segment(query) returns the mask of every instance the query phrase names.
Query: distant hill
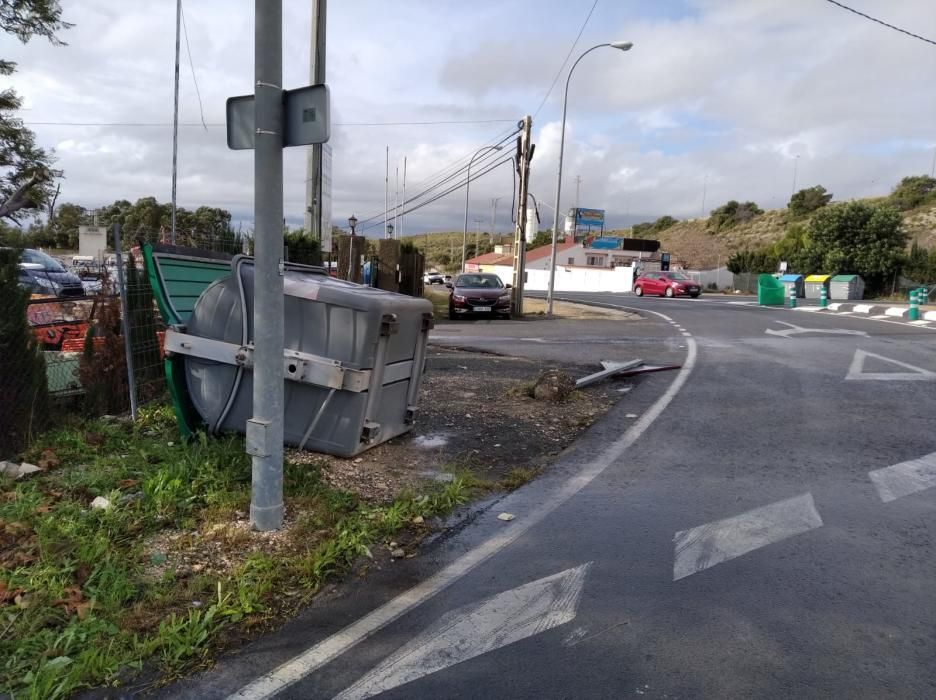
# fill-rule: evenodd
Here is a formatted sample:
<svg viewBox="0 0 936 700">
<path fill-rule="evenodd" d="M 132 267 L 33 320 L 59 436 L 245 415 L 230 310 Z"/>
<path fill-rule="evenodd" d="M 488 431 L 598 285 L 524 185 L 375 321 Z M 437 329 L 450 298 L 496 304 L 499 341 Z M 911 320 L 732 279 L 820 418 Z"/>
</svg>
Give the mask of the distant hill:
<svg viewBox="0 0 936 700">
<path fill-rule="evenodd" d="M 730 254 L 741 249 L 757 249 L 783 237 L 791 219 L 788 209 L 767 210 L 746 223 L 739 224 L 716 234 L 708 231 L 708 218 L 680 221 L 664 231 L 647 236 L 661 241 L 662 249 L 675 255 L 679 264 L 696 269 L 710 269 L 724 264 Z M 450 271 L 460 268 L 462 232 L 428 233 L 430 266 Z M 929 249 L 936 248 L 936 204 L 922 206 L 904 213 L 904 224 L 912 240 Z M 406 237 L 421 250 L 426 246 L 427 235 Z M 490 249 L 489 236 L 482 232 L 480 250 L 484 252 Z M 631 228 L 609 231 L 607 235 L 632 236 Z M 496 242 L 510 242 L 513 237 L 501 235 Z M 473 245 L 474 233 L 468 233 L 469 246 Z M 876 198 L 865 201 L 884 202 L 886 198 Z M 804 224 L 808 218 L 796 220 Z"/>
</svg>

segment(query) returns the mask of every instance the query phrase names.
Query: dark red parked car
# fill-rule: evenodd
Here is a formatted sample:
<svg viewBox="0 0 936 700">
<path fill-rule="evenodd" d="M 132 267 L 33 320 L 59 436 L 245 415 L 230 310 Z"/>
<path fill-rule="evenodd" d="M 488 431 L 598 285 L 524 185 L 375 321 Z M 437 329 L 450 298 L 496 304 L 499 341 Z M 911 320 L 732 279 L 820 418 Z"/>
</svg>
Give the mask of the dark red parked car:
<svg viewBox="0 0 936 700">
<path fill-rule="evenodd" d="M 451 290 L 449 297 L 449 318 L 453 320 L 468 315 L 498 316 L 504 318 L 511 318 L 511 284 L 504 284 L 498 275 L 487 273 L 462 273 L 453 282 L 447 285 Z"/>
<path fill-rule="evenodd" d="M 648 271 L 641 274 L 635 279 L 633 289 L 635 295 L 640 296 L 646 294 L 670 297 L 685 295 L 695 298 L 699 296 L 701 292 L 700 284 L 686 274 L 674 271 L 661 272 L 652 272 Z"/>
</svg>

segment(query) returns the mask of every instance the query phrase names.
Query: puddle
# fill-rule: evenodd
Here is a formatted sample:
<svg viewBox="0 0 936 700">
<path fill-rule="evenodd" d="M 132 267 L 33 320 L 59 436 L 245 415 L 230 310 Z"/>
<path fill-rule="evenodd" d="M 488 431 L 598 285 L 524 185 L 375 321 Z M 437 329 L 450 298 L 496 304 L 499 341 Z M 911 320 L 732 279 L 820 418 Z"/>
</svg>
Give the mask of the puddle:
<svg viewBox="0 0 936 700">
<path fill-rule="evenodd" d="M 416 436 L 413 440 L 413 444 L 418 447 L 427 449 L 444 447 L 449 441 L 448 435 L 443 433 L 438 433 L 436 434 L 432 434 Z"/>
</svg>

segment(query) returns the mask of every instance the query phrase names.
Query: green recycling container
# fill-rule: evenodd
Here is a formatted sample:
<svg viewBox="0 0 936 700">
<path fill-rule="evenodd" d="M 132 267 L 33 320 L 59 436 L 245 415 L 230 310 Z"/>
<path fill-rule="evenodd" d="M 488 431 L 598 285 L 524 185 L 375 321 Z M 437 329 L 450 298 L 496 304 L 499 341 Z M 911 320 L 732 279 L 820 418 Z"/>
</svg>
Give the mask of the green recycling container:
<svg viewBox="0 0 936 700">
<path fill-rule="evenodd" d="M 764 273 L 760 275 L 758 279 L 758 303 L 762 305 L 777 305 L 781 306 L 785 304 L 786 287 L 777 279 L 772 275 Z"/>
</svg>

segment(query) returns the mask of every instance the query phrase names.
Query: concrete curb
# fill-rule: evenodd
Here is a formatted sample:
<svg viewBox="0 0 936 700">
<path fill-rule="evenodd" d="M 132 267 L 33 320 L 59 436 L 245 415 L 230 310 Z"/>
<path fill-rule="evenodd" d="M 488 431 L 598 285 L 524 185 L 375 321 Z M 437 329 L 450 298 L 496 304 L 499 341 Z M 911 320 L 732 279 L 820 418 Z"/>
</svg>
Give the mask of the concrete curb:
<svg viewBox="0 0 936 700">
<path fill-rule="evenodd" d="M 852 303 L 846 302 L 833 302 L 828 305 L 827 310 L 842 313 L 849 313 L 873 316 L 888 316 L 898 318 L 904 318 L 908 315 L 909 311 L 908 307 L 898 306 L 888 306 L 880 304 Z M 927 320 L 936 320 L 936 312 L 932 311 L 927 311 L 922 316 Z"/>
</svg>

